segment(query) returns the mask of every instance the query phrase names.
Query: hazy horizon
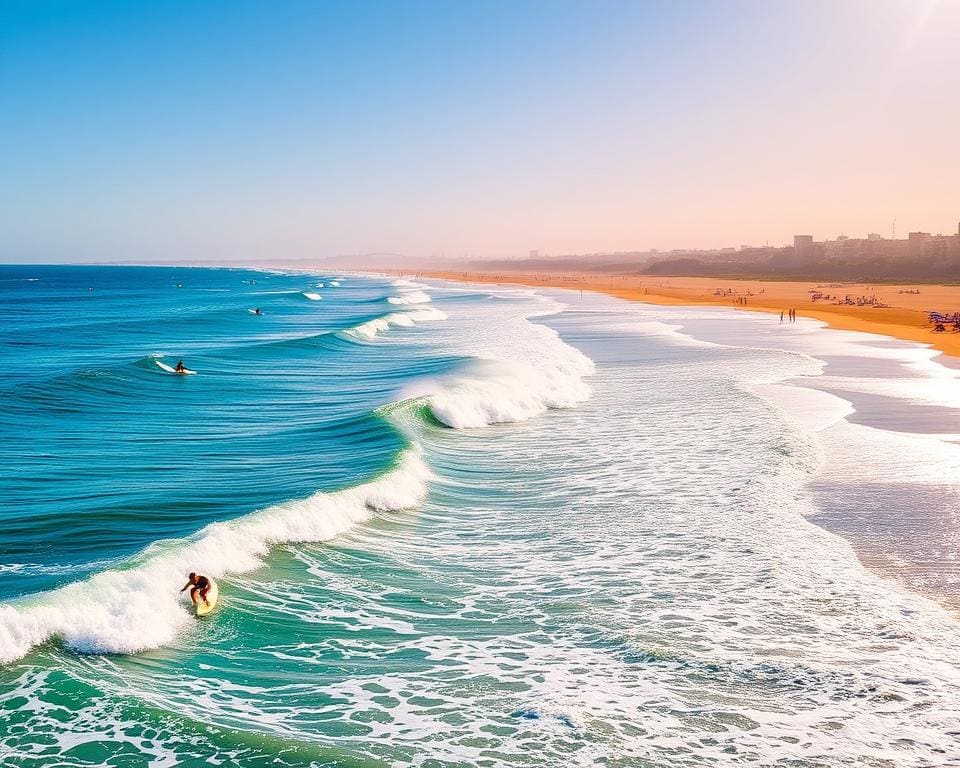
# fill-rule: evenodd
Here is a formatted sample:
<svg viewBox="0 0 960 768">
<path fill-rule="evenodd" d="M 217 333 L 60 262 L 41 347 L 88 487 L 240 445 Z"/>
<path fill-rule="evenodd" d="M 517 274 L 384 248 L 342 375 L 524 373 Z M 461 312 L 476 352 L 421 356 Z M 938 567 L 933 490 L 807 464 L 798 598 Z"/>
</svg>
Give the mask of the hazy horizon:
<svg viewBox="0 0 960 768">
<path fill-rule="evenodd" d="M 532 250 L 551 255 L 789 244 L 798 232 L 822 239 L 898 231 L 956 232 L 960 213 L 957 86 L 960 79 L 960 3 L 898 0 L 815 2 L 523 3 L 167 3 L 158 7 L 101 1 L 83 4 L 10 2 L 0 9 L 0 262 L 317 260 L 350 254 L 401 253 L 413 258 L 518 258 Z"/>
</svg>

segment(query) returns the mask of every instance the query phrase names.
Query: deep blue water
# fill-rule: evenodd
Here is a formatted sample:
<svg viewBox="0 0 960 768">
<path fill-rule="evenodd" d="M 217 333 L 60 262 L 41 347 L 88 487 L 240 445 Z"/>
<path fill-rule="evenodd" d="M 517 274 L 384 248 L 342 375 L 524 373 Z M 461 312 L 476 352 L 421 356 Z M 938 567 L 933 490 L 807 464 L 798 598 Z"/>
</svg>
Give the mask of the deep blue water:
<svg viewBox="0 0 960 768">
<path fill-rule="evenodd" d="M 1 266 L 0 279 L 0 366 L 7 373 L 0 389 L 0 432 L 5 436 L 0 471 L 0 552 L 7 567 L 0 575 L 0 599 L 51 588 L 134 553 L 154 541 L 191 534 L 211 521 L 230 519 L 272 503 L 354 483 L 385 468 L 404 443 L 394 428 L 373 414 L 412 376 L 440 372 L 453 361 L 419 353 L 413 343 L 394 356 L 342 332 L 391 311 L 389 281 L 344 280 L 339 287 L 329 286 L 334 277 L 239 270 L 157 267 Z M 173 376 L 156 366 L 157 359 L 173 367 L 180 358 L 199 375 Z"/>
</svg>

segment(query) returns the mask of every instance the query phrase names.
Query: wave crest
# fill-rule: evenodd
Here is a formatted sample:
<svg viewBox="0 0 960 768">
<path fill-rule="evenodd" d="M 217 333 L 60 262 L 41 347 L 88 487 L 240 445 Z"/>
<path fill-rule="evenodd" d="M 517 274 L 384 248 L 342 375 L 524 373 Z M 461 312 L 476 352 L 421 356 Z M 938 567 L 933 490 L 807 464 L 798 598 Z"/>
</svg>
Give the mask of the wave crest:
<svg viewBox="0 0 960 768">
<path fill-rule="evenodd" d="M 418 290 L 404 292 L 397 296 L 391 296 L 387 298 L 387 302 L 396 305 L 411 305 L 431 302 L 431 297 L 423 291 Z"/>
<path fill-rule="evenodd" d="M 134 653 L 168 644 L 191 617 L 179 592 L 188 572 L 198 570 L 215 578 L 257 569 L 273 544 L 326 541 L 371 518 L 377 512 L 414 508 L 424 500 L 430 472 L 415 446 L 402 455 L 394 468 L 369 483 L 333 492 L 318 492 L 308 498 L 282 503 L 228 522 L 215 523 L 203 529 L 193 539 L 155 544 L 147 549 L 133 568 L 103 571 L 90 578 L 41 595 L 17 605 L 0 604 L 0 663 L 7 663 L 25 655 L 32 647 L 57 637 L 73 649 L 84 652 Z"/>
<path fill-rule="evenodd" d="M 400 327 L 414 327 L 418 322 L 447 319 L 447 314 L 439 310 L 432 307 L 401 312 L 392 312 L 380 317 L 373 318 L 343 332 L 347 335 L 356 338 L 371 339 L 395 326 Z"/>
<path fill-rule="evenodd" d="M 493 424 L 523 421 L 539 415 L 550 409 L 570 408 L 590 398 L 591 390 L 582 378 L 593 372 L 592 363 L 584 357 L 584 364 L 574 367 L 562 363 L 545 368 L 538 368 L 518 362 L 484 361 L 473 367 L 477 375 L 450 379 L 428 399 L 428 406 L 434 417 L 447 426 L 456 429 L 478 428 Z"/>
</svg>

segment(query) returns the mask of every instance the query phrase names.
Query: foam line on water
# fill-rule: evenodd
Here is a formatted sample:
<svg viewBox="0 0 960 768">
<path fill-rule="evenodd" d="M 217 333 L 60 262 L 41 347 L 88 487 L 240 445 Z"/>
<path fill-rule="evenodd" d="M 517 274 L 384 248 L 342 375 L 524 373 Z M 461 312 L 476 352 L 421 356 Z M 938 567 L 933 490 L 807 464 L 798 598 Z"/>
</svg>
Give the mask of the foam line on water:
<svg viewBox="0 0 960 768">
<path fill-rule="evenodd" d="M 421 322 L 428 321 L 443 320 L 447 318 L 446 313 L 432 307 L 413 310 L 392 312 L 379 317 L 373 318 L 343 332 L 348 337 L 367 339 L 372 339 L 393 327 L 412 327 Z"/>
<path fill-rule="evenodd" d="M 396 296 L 391 296 L 387 298 L 387 302 L 396 305 L 409 305 L 427 303 L 431 301 L 431 297 L 423 291 L 419 290 L 410 290 L 402 293 Z"/>
<path fill-rule="evenodd" d="M 391 471 L 368 483 L 334 492 L 319 492 L 307 498 L 275 505 L 231 521 L 209 525 L 191 539 L 155 544 L 148 548 L 133 567 L 122 570 L 107 570 L 81 581 L 21 602 L 0 606 L 0 663 L 8 663 L 25 655 L 33 647 L 57 636 L 69 647 L 84 652 L 134 653 L 167 644 L 191 619 L 186 603 L 178 592 L 188 572 L 196 570 L 215 578 L 249 571 L 259 567 L 272 546 L 285 543 L 328 541 L 380 512 L 418 507 L 425 495 L 430 474 L 416 446 L 406 451 Z"/>
<path fill-rule="evenodd" d="M 527 420 L 552 409 L 572 407 L 588 399 L 592 393 L 585 379 L 595 372 L 594 362 L 577 349 L 563 341 L 555 330 L 532 320 L 564 311 L 566 304 L 527 290 L 490 290 L 493 296 L 517 302 L 515 310 L 509 302 L 493 311 L 486 304 L 462 311 L 472 313 L 457 327 L 457 337 L 446 339 L 450 351 L 475 360 L 462 373 L 442 379 L 428 398 L 428 406 L 433 416 L 445 425 L 457 429 L 466 429 Z"/>
</svg>

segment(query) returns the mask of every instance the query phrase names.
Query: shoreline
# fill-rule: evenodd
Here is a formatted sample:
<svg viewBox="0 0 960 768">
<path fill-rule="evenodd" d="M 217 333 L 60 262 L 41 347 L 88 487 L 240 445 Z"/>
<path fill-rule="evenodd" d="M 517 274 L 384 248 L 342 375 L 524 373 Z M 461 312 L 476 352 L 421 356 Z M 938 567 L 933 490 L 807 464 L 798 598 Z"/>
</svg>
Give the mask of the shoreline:
<svg viewBox="0 0 960 768">
<path fill-rule="evenodd" d="M 629 300 L 664 305 L 724 306 L 732 309 L 777 314 L 795 309 L 797 316 L 819 320 L 832 329 L 870 333 L 926 345 L 948 356 L 960 357 L 960 334 L 950 331 L 935 333 L 927 315 L 930 311 L 949 312 L 960 311 L 960 286 L 901 284 L 897 285 L 857 283 L 818 283 L 806 281 L 768 281 L 718 278 L 615 275 L 579 272 L 557 273 L 455 271 L 447 270 L 414 271 L 384 270 L 388 274 L 407 275 L 481 284 L 518 285 L 593 291 Z M 813 291 L 839 297 L 848 296 L 874 300 L 884 306 L 835 304 L 828 300 L 810 300 Z"/>
<path fill-rule="evenodd" d="M 838 516 L 845 525 L 838 525 L 836 519 L 831 519 L 831 507 L 819 507 L 821 514 L 805 517 L 812 525 L 843 540 L 852 548 L 863 567 L 886 583 L 931 602 L 943 610 L 954 620 L 960 620 L 960 604 L 948 590 L 931 585 L 924 571 L 934 561 L 933 573 L 939 575 L 949 560 L 942 556 L 933 561 L 919 560 L 904 556 L 892 539 L 879 549 L 861 530 L 845 527 L 854 517 Z M 554 276 L 542 276 L 505 274 L 425 272 L 403 274 L 413 279 L 428 278 L 464 284 L 518 285 L 569 290 L 580 289 L 617 298 L 643 302 L 651 298 L 651 293 L 641 293 L 634 287 L 604 286 L 582 279 L 595 276 L 579 275 L 575 278 L 558 279 Z M 914 429 L 902 419 L 913 419 L 922 408 L 939 407 L 928 403 L 902 403 L 906 407 L 918 410 L 907 415 L 905 411 L 895 418 L 895 424 L 869 417 L 865 419 L 851 419 L 849 414 L 841 418 L 855 430 L 863 427 L 876 428 L 907 439 L 934 440 L 943 436 L 931 429 Z M 848 330 L 871 334 L 878 337 L 874 343 L 879 346 L 891 338 L 911 344 L 919 343 L 916 339 L 897 331 L 884 330 L 890 324 L 858 319 L 855 315 L 849 324 L 842 323 L 845 315 L 833 312 L 842 322 L 828 322 L 834 318 L 818 316 L 831 314 L 806 312 L 802 316 L 825 321 L 830 330 Z M 670 295 L 652 294 L 651 304 L 681 306 L 732 307 L 727 301 L 698 301 Z M 840 391 L 826 387 L 812 387 L 818 392 L 848 401 L 855 412 L 861 411 L 860 400 L 871 397 L 870 392 Z M 956 367 L 960 362 L 942 358 L 949 352 L 937 348 L 940 354 L 933 356 L 939 366 Z M 781 311 L 773 306 L 732 306 L 757 312 L 775 313 Z M 871 349 L 871 341 L 849 338 L 844 343 L 853 348 L 862 344 Z M 951 334 L 960 348 L 960 334 Z M 898 362 L 892 358 L 888 363 L 894 367 Z M 918 526 L 925 521 L 918 519 L 913 522 Z M 711 342 L 719 342 L 719 338 L 707 338 Z M 870 376 L 883 376 L 873 371 Z M 800 350 L 806 354 L 814 354 L 808 350 Z"/>
</svg>

